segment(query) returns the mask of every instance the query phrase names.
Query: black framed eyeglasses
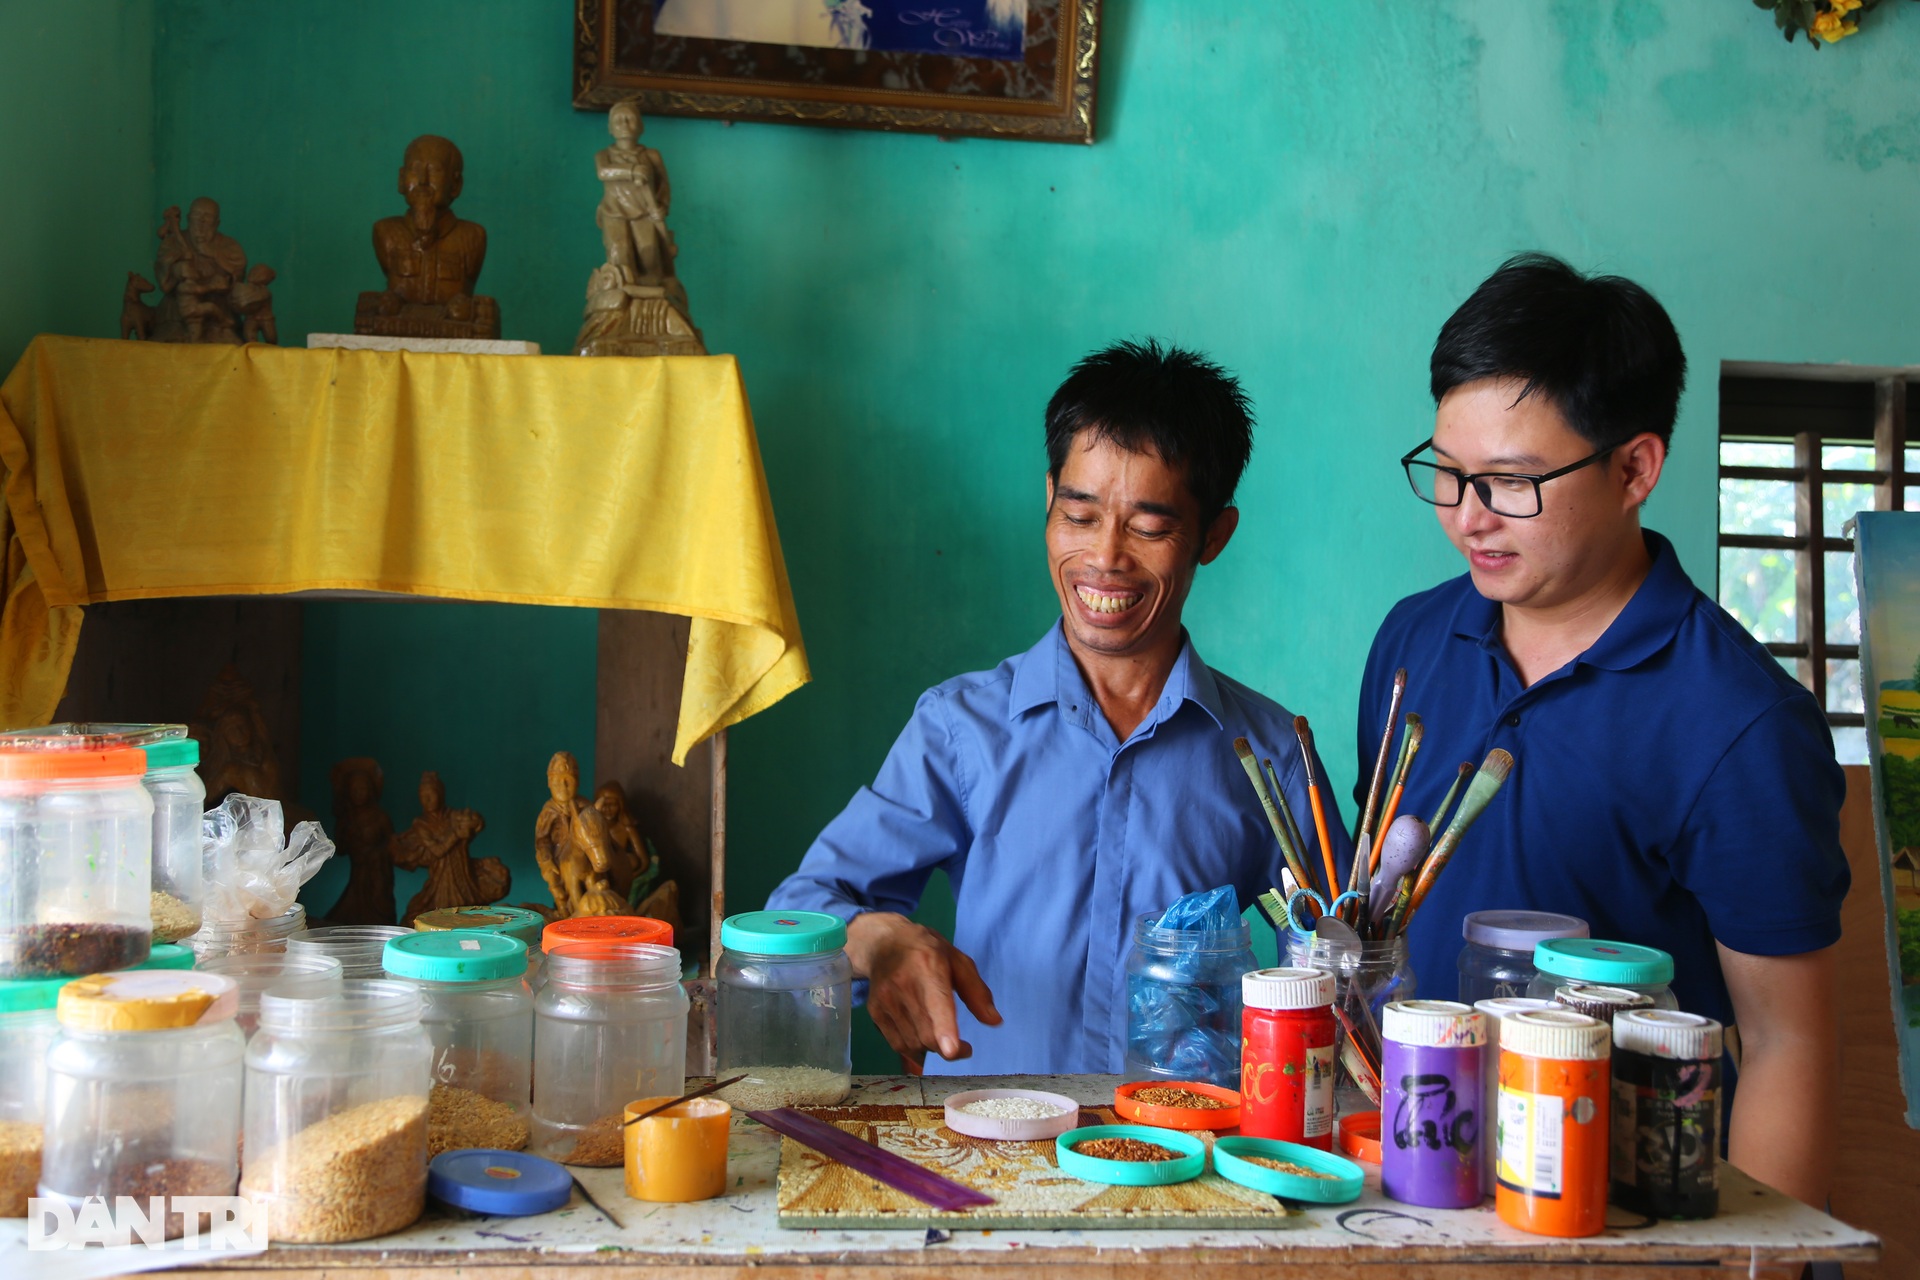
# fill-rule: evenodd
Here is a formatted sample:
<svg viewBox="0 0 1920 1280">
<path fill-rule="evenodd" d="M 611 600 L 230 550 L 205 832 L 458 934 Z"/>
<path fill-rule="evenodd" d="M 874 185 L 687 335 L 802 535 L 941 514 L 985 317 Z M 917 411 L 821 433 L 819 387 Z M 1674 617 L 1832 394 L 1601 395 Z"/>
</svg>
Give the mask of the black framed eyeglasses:
<svg viewBox="0 0 1920 1280">
<path fill-rule="evenodd" d="M 1424 501 L 1439 507 L 1459 507 L 1469 485 L 1489 512 L 1511 518 L 1533 518 L 1543 510 L 1540 485 L 1599 462 L 1619 446 L 1609 446 L 1567 466 L 1540 475 L 1502 472 L 1470 473 L 1415 458 L 1433 445 L 1431 438 L 1402 457 L 1401 463 L 1414 493 Z"/>
</svg>

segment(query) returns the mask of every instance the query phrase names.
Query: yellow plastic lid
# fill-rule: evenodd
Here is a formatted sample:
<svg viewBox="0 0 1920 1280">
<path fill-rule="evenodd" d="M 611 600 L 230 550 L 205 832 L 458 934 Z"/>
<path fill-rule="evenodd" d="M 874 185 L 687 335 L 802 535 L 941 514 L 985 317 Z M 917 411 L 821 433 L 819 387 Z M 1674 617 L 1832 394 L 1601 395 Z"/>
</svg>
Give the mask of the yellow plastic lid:
<svg viewBox="0 0 1920 1280">
<path fill-rule="evenodd" d="M 56 1017 L 64 1027 L 97 1032 L 128 1032 L 179 1029 L 233 1019 L 238 1007 L 238 985 L 234 979 L 219 974 L 174 970 L 132 970 L 92 975 L 69 982 L 59 994 Z"/>
</svg>

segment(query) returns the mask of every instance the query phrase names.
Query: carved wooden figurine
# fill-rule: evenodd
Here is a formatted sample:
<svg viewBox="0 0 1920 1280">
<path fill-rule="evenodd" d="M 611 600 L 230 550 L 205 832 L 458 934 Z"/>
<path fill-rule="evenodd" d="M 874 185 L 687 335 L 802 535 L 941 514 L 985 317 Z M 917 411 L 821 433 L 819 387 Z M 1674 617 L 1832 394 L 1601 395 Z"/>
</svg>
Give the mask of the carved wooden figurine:
<svg viewBox="0 0 1920 1280">
<path fill-rule="evenodd" d="M 595 213 L 608 258 L 590 276 L 583 324 L 573 346 L 580 355 L 705 355 L 703 338 L 691 320 L 686 292 L 676 273 L 677 246 L 666 224 L 672 192 L 660 153 L 638 143 L 644 125 L 636 103 L 629 101 L 613 105 L 608 118 L 614 145 L 596 153 L 596 171 L 603 185 L 603 198 Z"/>
<path fill-rule="evenodd" d="M 377 761 L 362 756 L 340 760 L 331 771 L 334 799 L 333 833 L 339 852 L 345 855 L 350 865 L 348 881 L 337 903 L 325 915 L 331 924 L 392 925 L 395 920 L 395 909 L 391 820 L 382 806 L 383 772 Z"/>
<path fill-rule="evenodd" d="M 231 792 L 285 801 L 277 760 L 267 722 L 251 685 L 241 676 L 237 667 L 230 663 L 219 672 L 201 705 L 189 732 L 201 744 L 201 760 L 198 768 L 206 786 L 207 803 L 210 808 Z"/>
<path fill-rule="evenodd" d="M 161 300 L 151 307 L 142 296 L 156 286 L 132 272 L 122 298 L 121 336 L 174 342 L 239 344 L 264 332 L 264 341 L 275 342 L 268 285 L 274 273 L 261 264 L 248 271 L 245 251 L 237 241 L 219 231 L 219 205 L 205 196 L 190 203 L 184 232 L 178 206 L 168 207 L 158 232 L 160 244 L 155 266 Z M 253 323 L 253 317 L 265 314 L 265 325 Z"/>
<path fill-rule="evenodd" d="M 557 918 L 629 914 L 628 904 L 609 884 L 615 861 L 614 843 L 603 813 L 578 795 L 579 767 L 572 753 L 561 751 L 553 756 L 546 771 L 550 797 L 536 820 L 535 860 L 554 897 Z"/>
<path fill-rule="evenodd" d="M 617 781 L 606 781 L 596 789 L 594 804 L 606 821 L 615 856 L 613 869 L 610 873 L 610 887 L 633 906 L 637 914 L 665 921 L 680 931 L 677 883 L 671 879 L 661 880 L 662 869 L 658 860 L 650 856 L 645 841 L 629 811 L 624 790 Z"/>
<path fill-rule="evenodd" d="M 435 771 L 423 773 L 418 791 L 422 813 L 407 830 L 391 839 L 393 862 L 404 869 L 426 869 L 427 881 L 409 902 L 399 923 L 411 927 L 418 915 L 445 908 L 488 905 L 503 898 L 511 887 L 511 873 L 498 858 L 473 859 L 468 851 L 472 841 L 484 828 L 484 819 L 473 809 L 446 809 L 444 785 Z"/>
<path fill-rule="evenodd" d="M 486 233 L 480 225 L 457 218 L 451 207 L 463 189 L 463 159 L 457 146 L 444 137 L 423 134 L 408 145 L 399 172 L 398 189 L 408 206 L 407 214 L 380 219 L 373 227 L 373 249 L 387 280 L 385 291 L 361 293 L 354 322 L 356 334 L 433 338 L 497 339 L 501 330 L 496 300 L 474 295 L 486 252 Z"/>
</svg>

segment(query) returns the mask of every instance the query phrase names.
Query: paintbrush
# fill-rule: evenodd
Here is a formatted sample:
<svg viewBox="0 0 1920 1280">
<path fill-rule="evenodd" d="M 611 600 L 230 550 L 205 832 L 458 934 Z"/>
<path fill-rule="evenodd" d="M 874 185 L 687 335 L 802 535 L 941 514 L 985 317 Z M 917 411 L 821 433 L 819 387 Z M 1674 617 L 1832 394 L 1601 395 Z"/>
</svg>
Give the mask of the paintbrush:
<svg viewBox="0 0 1920 1280">
<path fill-rule="evenodd" d="M 1331 848 L 1324 804 L 1314 766 L 1315 756 L 1312 731 L 1305 716 L 1296 716 L 1294 722 L 1295 731 L 1300 744 L 1309 798 L 1316 829 L 1316 834 L 1326 870 L 1329 901 L 1338 894 L 1337 868 Z"/>
<path fill-rule="evenodd" d="M 1401 667 L 1394 675 L 1386 723 L 1383 730 L 1368 790 L 1359 821 L 1354 867 L 1347 886 L 1348 891 L 1366 895 L 1371 866 L 1370 851 L 1373 845 L 1374 823 L 1379 811 L 1377 807 L 1384 802 L 1395 731 L 1406 689 L 1407 671 Z"/>
<path fill-rule="evenodd" d="M 1459 765 L 1456 778 L 1445 795 L 1438 810 L 1428 822 L 1429 831 L 1439 830 L 1462 785 L 1474 771 L 1472 763 L 1468 761 Z"/>
<path fill-rule="evenodd" d="M 653 1107 L 637 1116 L 623 1121 L 623 1127 L 633 1125 L 685 1102 L 706 1096 L 747 1079 L 747 1073 L 724 1080 L 719 1080 Z"/>
<path fill-rule="evenodd" d="M 1377 827 L 1382 834 L 1373 849 L 1373 869 L 1377 871 L 1385 836 L 1398 815 L 1398 811 L 1413 760 L 1423 742 L 1424 726 L 1420 716 L 1410 712 L 1406 717 L 1402 743 L 1389 788 L 1389 797 Z"/>
<path fill-rule="evenodd" d="M 1491 751 L 1468 787 L 1450 823 L 1421 867 L 1418 879 L 1412 892 L 1406 918 L 1408 922 L 1422 904 L 1467 831 L 1482 813 L 1509 776 L 1514 764 L 1512 755 L 1502 748 Z"/>
<path fill-rule="evenodd" d="M 1311 872 L 1311 862 L 1307 855 L 1307 845 L 1293 812 L 1285 791 L 1270 758 L 1262 758 L 1263 772 L 1268 784 L 1269 789 L 1304 870 Z M 1309 875 L 1308 879 L 1302 880 L 1296 875 L 1296 883 L 1303 888 L 1315 888 L 1318 882 Z"/>
<path fill-rule="evenodd" d="M 1288 868 L 1293 874 L 1297 882 L 1304 883 L 1304 865 L 1290 838 L 1275 802 L 1263 781 L 1260 766 L 1247 739 L 1242 737 L 1235 739 L 1234 748 L 1246 773 L 1253 784 L 1267 819 L 1279 845 Z"/>
</svg>

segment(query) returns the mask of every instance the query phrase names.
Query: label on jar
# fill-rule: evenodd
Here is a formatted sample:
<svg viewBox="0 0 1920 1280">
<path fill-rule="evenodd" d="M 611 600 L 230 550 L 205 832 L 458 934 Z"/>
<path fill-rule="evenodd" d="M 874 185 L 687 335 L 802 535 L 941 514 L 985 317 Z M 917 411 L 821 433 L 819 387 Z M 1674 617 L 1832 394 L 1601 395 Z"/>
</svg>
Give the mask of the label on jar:
<svg viewBox="0 0 1920 1280">
<path fill-rule="evenodd" d="M 1558 1200 L 1563 1192 L 1565 1103 L 1560 1097 L 1525 1092 L 1501 1086 L 1498 1103 L 1496 1180 L 1520 1193 Z"/>
<path fill-rule="evenodd" d="M 1306 1080 L 1303 1134 L 1308 1139 L 1331 1135 L 1335 1114 L 1334 1081 L 1335 1047 L 1330 1044 L 1325 1046 L 1308 1046 L 1305 1051 Z"/>
</svg>

